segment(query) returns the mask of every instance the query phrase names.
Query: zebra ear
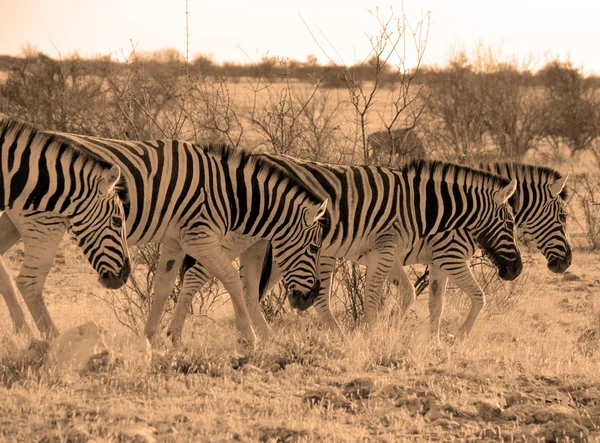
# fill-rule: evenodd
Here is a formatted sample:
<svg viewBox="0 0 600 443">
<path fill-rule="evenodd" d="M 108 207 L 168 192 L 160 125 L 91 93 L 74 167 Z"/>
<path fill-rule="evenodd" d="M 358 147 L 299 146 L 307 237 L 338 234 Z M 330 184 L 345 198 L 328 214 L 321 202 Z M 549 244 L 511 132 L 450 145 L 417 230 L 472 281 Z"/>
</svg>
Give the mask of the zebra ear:
<svg viewBox="0 0 600 443">
<path fill-rule="evenodd" d="M 510 197 L 514 194 L 517 188 L 517 180 L 513 179 L 509 184 L 500 190 L 495 193 L 494 198 L 495 202 L 499 205 L 506 203 Z"/>
<path fill-rule="evenodd" d="M 328 199 L 325 199 L 321 205 L 317 207 L 312 208 L 307 211 L 306 216 L 307 224 L 310 225 L 314 224 L 324 217 L 327 209 Z"/>
<path fill-rule="evenodd" d="M 551 185 L 550 186 L 550 193 L 553 199 L 554 198 L 555 198 L 561 193 L 565 186 L 567 180 L 569 176 L 568 172 L 566 175 L 558 179 Z"/>
<path fill-rule="evenodd" d="M 121 171 L 118 165 L 113 165 L 109 170 L 104 172 L 99 184 L 98 188 L 100 193 L 104 195 L 110 192 L 119 180 L 121 175 Z"/>
</svg>

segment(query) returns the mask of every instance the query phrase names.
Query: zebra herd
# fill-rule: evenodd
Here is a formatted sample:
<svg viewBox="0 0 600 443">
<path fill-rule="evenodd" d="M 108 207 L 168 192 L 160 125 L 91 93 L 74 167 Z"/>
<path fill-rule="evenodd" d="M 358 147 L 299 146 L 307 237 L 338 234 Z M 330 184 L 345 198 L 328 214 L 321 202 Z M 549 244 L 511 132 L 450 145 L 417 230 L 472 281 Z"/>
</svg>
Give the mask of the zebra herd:
<svg viewBox="0 0 600 443">
<path fill-rule="evenodd" d="M 40 332 L 47 338 L 59 335 L 42 298 L 43 286 L 63 234 L 70 228 L 105 287 L 116 288 L 125 283 L 131 270 L 126 245 L 160 243 L 160 255 L 152 305 L 144 331 L 148 338 L 155 336 L 164 306 L 184 261 L 189 268 L 167 334 L 179 342 L 192 298 L 210 276 L 217 276 L 231 296 L 238 331 L 249 346 L 256 342 L 255 330 L 261 335 L 269 335 L 269 327 L 257 303 L 262 293 L 282 278 L 289 289 L 289 303 L 300 311 L 314 306 L 327 326 L 341 330 L 330 309 L 331 277 L 336 258 L 341 257 L 367 265 L 364 322 L 374 324 L 380 309 L 382 284 L 388 278 L 403 295 L 402 309 L 407 310 L 416 295 L 402 266 L 418 263 L 431 264 L 431 335 L 438 337 L 446 283 L 449 278 L 471 297 L 471 308 L 458 334 L 468 335 L 486 299 L 467 262 L 479 247 L 489 256 L 503 279 L 512 280 L 520 274 L 522 265 L 516 238 L 517 227 L 530 237 L 547 258 L 550 271 L 563 273 L 571 263 L 571 248 L 566 229 L 565 195 L 567 178 L 550 169 L 513 163 L 482 166 L 478 169 L 434 161 L 417 160 L 399 169 L 363 166 L 342 166 L 303 161 L 284 156 L 257 154 L 218 145 L 200 145 L 177 140 L 123 141 L 63 133 L 37 131 L 24 123 L 4 120 L 0 127 L 0 152 L 2 168 L 0 247 L 1 255 L 22 237 L 25 247 L 24 262 L 16 283 Z M 0 287 L 18 333 L 28 329 L 6 268 L 0 267 Z M 240 272 L 231 264 L 239 256 Z"/>
</svg>

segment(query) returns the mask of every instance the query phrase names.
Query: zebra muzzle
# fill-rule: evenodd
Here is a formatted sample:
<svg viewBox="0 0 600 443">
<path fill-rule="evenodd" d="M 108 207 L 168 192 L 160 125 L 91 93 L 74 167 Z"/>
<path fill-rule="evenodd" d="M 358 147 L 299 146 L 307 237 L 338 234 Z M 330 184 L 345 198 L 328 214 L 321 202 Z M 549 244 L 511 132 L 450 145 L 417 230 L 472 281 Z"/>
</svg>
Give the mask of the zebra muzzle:
<svg viewBox="0 0 600 443">
<path fill-rule="evenodd" d="M 99 276 L 99 281 L 102 286 L 109 289 L 118 289 L 124 285 L 128 279 L 131 272 L 131 266 L 130 261 L 128 257 L 126 257 L 123 266 L 118 274 L 112 272 L 106 271 L 102 271 Z"/>
<path fill-rule="evenodd" d="M 507 281 L 511 281 L 517 278 L 520 274 L 522 270 L 522 260 L 519 255 L 515 260 L 507 264 L 504 264 L 498 267 L 498 274 L 500 278 Z"/>
<path fill-rule="evenodd" d="M 294 289 L 289 293 L 288 298 L 290 304 L 293 308 L 298 310 L 303 311 L 307 309 L 312 306 L 316 298 L 319 293 L 321 284 L 320 280 L 316 280 L 315 284 L 313 286 L 308 293 L 303 293 L 302 291 Z"/>
<path fill-rule="evenodd" d="M 558 273 L 562 274 L 570 267 L 572 260 L 572 256 L 570 253 L 564 257 L 554 258 L 548 261 L 548 269 L 554 273 Z"/>
</svg>

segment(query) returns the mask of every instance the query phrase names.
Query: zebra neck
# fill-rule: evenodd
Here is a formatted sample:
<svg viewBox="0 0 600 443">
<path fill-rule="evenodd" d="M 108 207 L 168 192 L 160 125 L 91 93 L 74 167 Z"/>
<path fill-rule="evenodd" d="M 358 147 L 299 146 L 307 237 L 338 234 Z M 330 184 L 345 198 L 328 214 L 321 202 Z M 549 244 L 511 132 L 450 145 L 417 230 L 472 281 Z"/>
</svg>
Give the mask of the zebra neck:
<svg viewBox="0 0 600 443">
<path fill-rule="evenodd" d="M 28 148 L 20 149 L 7 143 L 1 143 L 0 161 L 1 159 L 0 178 L 3 186 L 0 187 L 2 210 L 6 209 L 53 212 L 66 217 L 70 217 L 85 210 L 86 206 L 91 203 L 89 199 L 90 186 L 96 186 L 101 174 L 101 168 L 95 163 L 79 158 L 74 159 L 72 153 L 63 147 L 49 142 L 41 147 L 33 144 Z"/>
</svg>

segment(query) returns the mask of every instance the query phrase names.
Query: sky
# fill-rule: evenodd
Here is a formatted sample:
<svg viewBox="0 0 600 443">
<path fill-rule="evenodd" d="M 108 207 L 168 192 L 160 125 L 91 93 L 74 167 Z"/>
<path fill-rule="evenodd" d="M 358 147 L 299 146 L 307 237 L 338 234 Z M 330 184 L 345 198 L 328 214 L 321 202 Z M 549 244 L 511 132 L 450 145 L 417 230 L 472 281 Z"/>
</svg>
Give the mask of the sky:
<svg viewBox="0 0 600 443">
<path fill-rule="evenodd" d="M 391 2 L 366 0 L 303 0 L 296 2 L 285 0 L 270 1 L 252 0 L 188 0 L 189 20 L 189 58 L 199 54 L 211 55 L 216 62 L 230 61 L 243 62 L 255 61 L 265 55 L 305 60 L 311 54 L 317 56 L 320 62 L 327 62 L 329 57 L 340 63 L 352 64 L 370 57 L 370 45 L 367 35 L 377 35 L 377 22 L 369 12 L 379 7 L 380 14 L 389 17 L 392 4 L 395 16 L 401 16 L 403 9 L 409 24 L 415 26 L 429 11 L 430 23 L 424 62 L 429 65 L 444 65 L 456 49 L 465 49 L 468 55 L 474 45 L 481 44 L 492 47 L 506 58 L 532 59 L 538 62 L 546 57 L 568 59 L 587 73 L 600 74 L 600 25 L 600 1 L 596 0 L 408 0 Z M 185 55 L 186 44 L 185 16 L 185 0 L 1 0 L 0 54 L 19 55 L 26 46 L 33 46 L 54 57 L 67 55 L 75 51 L 84 56 L 111 54 L 115 58 L 123 60 L 133 49 L 149 52 L 173 47 Z M 409 54 L 409 64 L 414 63 L 414 55 Z"/>
</svg>

